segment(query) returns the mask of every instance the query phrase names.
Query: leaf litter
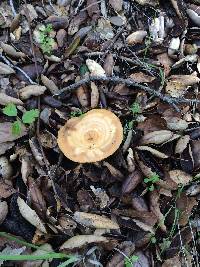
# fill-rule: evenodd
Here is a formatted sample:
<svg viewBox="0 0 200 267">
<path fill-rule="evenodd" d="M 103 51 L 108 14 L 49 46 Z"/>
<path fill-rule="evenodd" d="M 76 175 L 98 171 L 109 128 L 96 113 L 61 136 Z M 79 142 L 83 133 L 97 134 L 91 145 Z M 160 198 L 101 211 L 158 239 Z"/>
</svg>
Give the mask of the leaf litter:
<svg viewBox="0 0 200 267">
<path fill-rule="evenodd" d="M 200 189 L 199 181 L 200 155 L 200 147 L 199 46 L 200 4 L 199 0 L 177 1 L 130 0 L 102 1 L 93 0 L 77 1 L 60 0 L 46 1 L 11 1 L 0 2 L 0 189 L 0 222 L 1 230 L 40 247 L 31 249 L 0 237 L 0 254 L 21 256 L 27 253 L 32 257 L 49 252 L 63 251 L 78 257 L 73 265 L 62 259 L 40 261 L 25 261 L 21 266 L 96 266 L 154 267 L 199 266 L 198 204 Z M 69 138 L 68 155 L 73 142 L 73 154 L 86 158 L 85 163 L 74 162 L 61 153 L 57 140 L 58 132 L 65 125 L 65 139 L 72 132 L 73 140 Z M 113 126 L 112 116 L 106 117 L 99 114 L 87 121 L 83 119 L 92 109 L 107 110 L 119 119 L 123 129 L 123 141 L 119 127 Z M 113 154 L 101 161 L 94 161 L 105 153 L 106 145 L 114 146 L 120 139 L 121 144 Z M 2 261 L 3 266 L 8 262 Z"/>
</svg>

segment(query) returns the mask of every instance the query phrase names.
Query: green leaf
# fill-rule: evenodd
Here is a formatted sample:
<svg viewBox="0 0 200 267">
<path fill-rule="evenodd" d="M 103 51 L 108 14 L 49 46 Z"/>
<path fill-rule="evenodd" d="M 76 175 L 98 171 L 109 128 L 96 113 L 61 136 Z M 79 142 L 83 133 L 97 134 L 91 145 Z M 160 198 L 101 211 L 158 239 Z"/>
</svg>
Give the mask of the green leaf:
<svg viewBox="0 0 200 267">
<path fill-rule="evenodd" d="M 6 105 L 3 109 L 3 113 L 8 116 L 17 116 L 17 110 L 16 106 L 12 103 L 10 103 Z"/>
<path fill-rule="evenodd" d="M 149 187 L 148 186 L 148 190 L 151 192 L 154 191 L 155 188 L 153 184 Z"/>
<path fill-rule="evenodd" d="M 144 181 L 144 183 L 147 183 L 151 181 L 151 179 L 147 178 L 145 178 Z"/>
<path fill-rule="evenodd" d="M 13 123 L 12 124 L 11 128 L 12 132 L 13 135 L 17 136 L 21 134 L 22 130 L 22 123 L 18 120 Z"/>
<path fill-rule="evenodd" d="M 135 102 L 131 105 L 130 109 L 134 116 L 136 114 L 141 113 L 141 108 L 139 104 L 140 103 Z"/>
<path fill-rule="evenodd" d="M 34 122 L 37 117 L 38 119 L 39 114 L 39 110 L 37 109 L 33 109 L 29 111 L 27 111 L 23 114 L 22 119 L 23 123 L 28 124 L 30 124 Z"/>
</svg>

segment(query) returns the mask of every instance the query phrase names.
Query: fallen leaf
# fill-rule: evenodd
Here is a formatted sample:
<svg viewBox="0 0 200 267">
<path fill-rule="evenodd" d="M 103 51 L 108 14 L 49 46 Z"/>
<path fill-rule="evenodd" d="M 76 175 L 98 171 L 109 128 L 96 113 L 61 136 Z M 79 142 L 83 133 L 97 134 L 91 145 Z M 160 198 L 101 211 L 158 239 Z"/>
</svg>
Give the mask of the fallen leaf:
<svg viewBox="0 0 200 267">
<path fill-rule="evenodd" d="M 173 170 L 169 171 L 169 175 L 170 179 L 174 181 L 176 184 L 181 185 L 187 185 L 191 180 L 192 182 L 193 177 L 190 175 L 181 170 L 176 169 L 178 170 Z"/>
<path fill-rule="evenodd" d="M 91 76 L 101 76 L 105 77 L 106 76 L 105 71 L 101 66 L 101 65 L 94 61 L 95 60 L 87 59 L 86 62 L 86 64 L 91 74 Z"/>
<path fill-rule="evenodd" d="M 181 263 L 178 256 L 175 256 L 175 257 L 165 260 L 163 264 L 162 263 L 162 267 L 182 267 Z"/>
<path fill-rule="evenodd" d="M 45 228 L 44 224 L 39 217 L 35 211 L 28 206 L 22 198 L 18 197 L 17 202 L 21 215 L 31 224 L 41 231 L 43 233 L 47 233 L 46 229 Z"/>
<path fill-rule="evenodd" d="M 6 151 L 10 149 L 15 145 L 14 142 L 3 142 L 5 143 L 1 143 L 0 146 L 0 155 L 3 155 Z"/>
<path fill-rule="evenodd" d="M 108 242 L 107 238 L 102 236 L 92 235 L 78 235 L 71 238 L 64 242 L 60 248 L 60 250 L 69 249 L 67 250 L 77 249 L 75 248 L 80 248 L 89 244 L 94 243 L 103 243 Z"/>
<path fill-rule="evenodd" d="M 134 32 L 127 37 L 126 40 L 129 45 L 137 44 L 138 43 L 142 43 L 144 39 L 147 35 L 147 31 L 141 30 L 137 30 L 139 31 Z"/>
<path fill-rule="evenodd" d="M 191 86 L 198 83 L 200 80 L 194 72 L 193 74 L 187 75 L 171 75 L 169 78 L 165 89 L 167 93 L 173 97 L 182 97 L 186 92 L 189 87 L 190 86 Z"/>
<path fill-rule="evenodd" d="M 148 133 L 142 137 L 141 143 L 144 144 L 161 144 L 167 141 L 173 137 L 173 132 L 172 132 L 168 130 L 162 130 L 158 131 L 155 131 Z"/>
<path fill-rule="evenodd" d="M 59 93 L 59 90 L 56 84 L 46 76 L 42 74 L 41 76 L 41 80 L 44 85 L 48 88 L 52 95 Z"/>
<path fill-rule="evenodd" d="M 8 185 L 8 181 L 6 184 L 6 181 L 0 181 L 0 197 L 3 198 L 7 198 L 9 197 L 17 191 L 9 184 Z"/>
<path fill-rule="evenodd" d="M 93 82 L 92 81 L 90 85 L 91 89 L 91 108 L 96 108 L 98 106 L 99 100 L 99 91 L 97 85 Z"/>
<path fill-rule="evenodd" d="M 188 145 L 190 140 L 190 136 L 189 135 L 185 135 L 183 136 L 177 141 L 175 149 L 175 153 L 179 154 L 183 153 L 183 152 L 186 148 Z"/>
<path fill-rule="evenodd" d="M 88 227 L 91 227 L 99 229 L 105 229 L 103 228 L 110 229 L 119 229 L 119 225 L 115 222 L 114 222 L 108 218 L 105 217 L 100 215 L 90 213 L 80 212 L 75 212 L 73 217 L 75 221 Z"/>
<path fill-rule="evenodd" d="M 47 88 L 45 86 L 35 85 L 29 85 L 19 90 L 20 98 L 23 100 L 28 99 L 32 96 L 37 96 L 41 95 L 45 92 Z"/>
<path fill-rule="evenodd" d="M 11 164 L 8 159 L 4 156 L 1 156 L 0 159 L 0 177 L 4 178 L 2 179 L 7 179 L 7 180 L 11 179 L 11 178 L 13 174 L 13 169 Z"/>
<path fill-rule="evenodd" d="M 182 131 L 186 130 L 188 127 L 188 122 L 184 120 L 177 117 L 164 117 L 167 123 L 167 127 L 169 130 Z"/>
<path fill-rule="evenodd" d="M 128 194 L 132 192 L 137 186 L 141 181 L 142 183 L 142 177 L 141 172 L 136 169 L 135 171 L 128 175 L 126 179 L 124 181 L 122 185 L 122 194 Z"/>
<path fill-rule="evenodd" d="M 2 224 L 2 223 L 5 219 L 8 213 L 8 205 L 6 201 L 1 201 L 0 204 L 0 224 Z"/>
<path fill-rule="evenodd" d="M 10 103 L 12 103 L 16 105 L 23 105 L 23 102 L 19 99 L 9 96 L 3 93 L 0 93 L 0 105 L 6 105 Z"/>
<path fill-rule="evenodd" d="M 168 155 L 165 154 L 155 149 L 148 146 L 139 146 L 135 148 L 142 151 L 148 151 L 154 155 L 155 156 L 159 158 L 165 159 L 168 158 Z"/>
<path fill-rule="evenodd" d="M 121 11 L 122 10 L 123 0 L 109 0 L 109 3 L 113 9 L 117 12 Z"/>
<path fill-rule="evenodd" d="M 0 45 L 4 52 L 10 56 L 17 58 L 22 58 L 26 56 L 23 52 L 20 52 L 16 51 L 16 49 L 12 46 L 2 42 L 1 41 Z"/>
<path fill-rule="evenodd" d="M 1 62 L 0 63 L 0 75 L 7 75 L 15 73 L 15 70 L 9 66 Z"/>
<path fill-rule="evenodd" d="M 150 76 L 145 74 L 142 72 L 136 72 L 138 73 L 134 73 L 130 75 L 130 78 L 136 82 L 139 83 L 150 83 L 155 80 L 155 77 Z"/>
</svg>

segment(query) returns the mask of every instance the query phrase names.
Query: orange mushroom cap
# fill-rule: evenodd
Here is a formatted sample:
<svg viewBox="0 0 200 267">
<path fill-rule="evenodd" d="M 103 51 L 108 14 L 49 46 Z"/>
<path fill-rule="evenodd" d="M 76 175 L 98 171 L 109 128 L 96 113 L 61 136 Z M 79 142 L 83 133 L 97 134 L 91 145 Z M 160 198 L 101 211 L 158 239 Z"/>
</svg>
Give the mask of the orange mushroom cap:
<svg viewBox="0 0 200 267">
<path fill-rule="evenodd" d="M 66 157 L 73 161 L 81 163 L 97 162 L 106 158 L 114 153 L 119 147 L 123 139 L 123 128 L 119 119 L 115 114 L 110 111 L 103 109 L 93 109 L 86 113 L 82 116 L 74 118 L 69 119 L 63 127 L 59 130 L 57 142 L 59 147 Z"/>
</svg>

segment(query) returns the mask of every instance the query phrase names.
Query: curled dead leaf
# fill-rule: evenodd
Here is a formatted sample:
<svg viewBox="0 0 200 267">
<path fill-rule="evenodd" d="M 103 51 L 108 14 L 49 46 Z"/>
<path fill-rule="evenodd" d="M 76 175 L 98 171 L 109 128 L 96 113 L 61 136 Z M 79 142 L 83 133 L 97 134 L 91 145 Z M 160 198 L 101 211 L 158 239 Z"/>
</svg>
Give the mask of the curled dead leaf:
<svg viewBox="0 0 200 267">
<path fill-rule="evenodd" d="M 9 161 L 5 156 L 1 156 L 0 159 L 0 177 L 2 177 L 4 179 L 10 179 L 12 177 L 13 171 L 12 165 L 11 165 Z"/>
<path fill-rule="evenodd" d="M 16 51 L 16 49 L 12 46 L 2 42 L 1 41 L 0 45 L 4 52 L 10 56 L 17 58 L 22 58 L 26 56 L 23 52 L 20 52 Z"/>
<path fill-rule="evenodd" d="M 64 250 L 64 249 L 68 250 L 72 250 L 78 248 L 80 248 L 87 245 L 87 244 L 96 243 L 103 243 L 108 242 L 107 238 L 102 236 L 92 235 L 78 235 L 71 238 L 64 242 L 60 248 L 60 250 Z"/>
<path fill-rule="evenodd" d="M 43 233 L 47 233 L 46 229 L 45 228 L 44 224 L 39 217 L 35 211 L 28 206 L 22 198 L 18 197 L 17 199 L 17 203 L 21 214 L 27 221 L 38 229 Z"/>
<path fill-rule="evenodd" d="M 85 225 L 83 226 L 91 227 L 99 229 L 105 229 L 103 228 L 110 229 L 119 229 L 119 225 L 115 222 L 114 222 L 108 218 L 96 214 L 81 212 L 75 212 L 73 217 L 75 221 L 79 223 Z"/>
<path fill-rule="evenodd" d="M 188 122 L 184 120 L 177 117 L 165 117 L 165 119 L 167 123 L 167 128 L 171 130 L 180 131 L 186 130 L 188 127 Z"/>
<path fill-rule="evenodd" d="M 136 72 L 138 73 L 134 73 L 130 75 L 130 78 L 136 82 L 139 83 L 150 83 L 155 80 L 155 77 L 150 76 L 145 74 L 142 72 Z"/>
<path fill-rule="evenodd" d="M 8 205 L 6 201 L 1 201 L 0 204 L 0 224 L 2 224 L 2 223 L 5 219 L 8 213 Z"/>
</svg>

